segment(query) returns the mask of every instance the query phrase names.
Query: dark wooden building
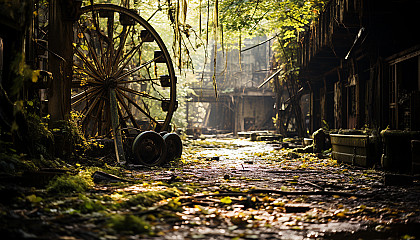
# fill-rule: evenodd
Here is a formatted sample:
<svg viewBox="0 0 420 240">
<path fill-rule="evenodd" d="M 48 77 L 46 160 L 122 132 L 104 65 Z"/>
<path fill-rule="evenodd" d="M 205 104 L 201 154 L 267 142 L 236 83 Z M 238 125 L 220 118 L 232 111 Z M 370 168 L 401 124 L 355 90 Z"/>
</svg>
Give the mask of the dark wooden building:
<svg viewBox="0 0 420 240">
<path fill-rule="evenodd" d="M 420 159 L 414 155 L 416 146 L 420 146 L 415 140 L 420 137 L 420 71 L 420 46 L 418 9 L 420 9 L 420 1 L 416 0 L 387 1 L 373 0 L 332 0 L 327 3 L 323 12 L 302 37 L 299 62 L 301 66 L 300 78 L 306 83 L 305 87 L 310 93 L 310 132 L 314 131 L 321 127 L 324 120 L 332 129 L 370 129 L 377 133 L 380 144 L 375 148 L 369 150 L 369 141 L 367 137 L 353 136 L 354 139 L 349 140 L 348 136 L 332 138 L 333 146 L 333 158 L 360 165 L 370 165 L 381 160 L 382 166 L 391 170 L 397 169 L 404 173 L 412 170 L 420 173 Z"/>
<path fill-rule="evenodd" d="M 310 127 L 313 132 L 320 127 L 322 120 L 326 121 L 331 128 L 356 129 L 368 128 L 379 129 L 420 130 L 420 46 L 418 10 L 420 6 L 420 1 L 399 1 L 359 0 L 331 0 L 326 6 L 319 18 L 305 34 L 302 40 L 302 46 L 299 60 L 302 67 L 300 77 L 307 82 L 307 87 L 311 93 Z"/>
</svg>

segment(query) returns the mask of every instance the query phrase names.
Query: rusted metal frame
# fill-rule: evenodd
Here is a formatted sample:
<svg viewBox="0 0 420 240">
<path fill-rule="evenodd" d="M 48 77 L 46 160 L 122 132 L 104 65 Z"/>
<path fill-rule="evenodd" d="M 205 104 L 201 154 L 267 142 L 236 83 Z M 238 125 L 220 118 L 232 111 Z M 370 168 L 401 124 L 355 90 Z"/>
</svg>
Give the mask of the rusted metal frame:
<svg viewBox="0 0 420 240">
<path fill-rule="evenodd" d="M 99 62 L 96 52 L 93 48 L 88 39 L 80 24 L 80 22 L 77 22 L 77 26 L 78 26 L 87 44 L 89 52 L 90 52 L 93 57 L 94 62 L 102 77 L 104 77 L 104 72 Z M 91 37 L 90 37 L 91 39 L 93 38 Z"/>
<path fill-rule="evenodd" d="M 32 42 L 36 44 L 38 46 L 50 53 L 61 60 L 65 63 L 67 62 L 63 57 L 51 50 L 39 43 L 38 44 L 39 39 L 32 39 Z"/>
<path fill-rule="evenodd" d="M 296 98 L 291 98 L 292 108 L 293 112 L 294 112 L 297 128 L 298 133 L 299 137 L 303 137 L 305 133 L 304 132 L 304 125 L 303 120 L 301 115 L 302 115 L 300 107 L 299 102 L 297 102 Z M 296 95 L 296 91 L 294 83 L 290 82 L 292 81 L 292 77 L 291 76 L 287 82 L 286 87 L 289 94 L 289 96 L 294 96 Z"/>
<path fill-rule="evenodd" d="M 140 128 L 133 115 L 133 114 L 129 108 L 129 107 L 125 102 L 124 100 L 118 92 L 117 92 L 116 96 L 117 98 L 121 103 L 121 104 L 128 114 L 132 123 L 133 123 L 133 126 L 138 129 Z"/>
<path fill-rule="evenodd" d="M 160 99 L 156 97 L 154 97 L 150 95 L 145 93 L 139 92 L 135 90 L 120 86 L 118 88 L 127 92 L 137 95 L 141 97 L 145 97 L 146 98 L 155 100 L 159 101 L 163 101 L 163 99 Z"/>
<path fill-rule="evenodd" d="M 161 123 L 158 123 L 156 119 L 153 118 L 150 114 L 146 112 L 135 102 L 128 96 L 123 92 L 119 89 L 115 89 L 123 96 L 132 104 L 144 114 L 151 120 L 157 124 L 161 125 L 159 124 Z"/>
<path fill-rule="evenodd" d="M 116 79 L 117 82 L 120 81 L 129 75 L 133 73 L 134 73 L 142 68 L 143 68 L 148 65 L 155 61 L 155 60 L 159 58 L 159 57 L 148 61 L 145 63 L 139 66 L 127 71 L 126 73 L 119 75 Z"/>
<path fill-rule="evenodd" d="M 138 50 L 139 50 L 143 43 L 142 41 L 139 45 L 130 50 L 130 52 L 125 55 L 121 62 L 123 62 L 122 66 L 119 68 L 118 72 L 115 73 L 111 76 L 115 77 L 120 75 L 123 70 L 127 65 L 133 57 Z"/>
<path fill-rule="evenodd" d="M 257 87 L 260 88 L 270 81 L 270 80 L 278 75 L 282 70 L 283 69 L 280 69 L 277 71 L 268 78 L 262 83 Z"/>
</svg>

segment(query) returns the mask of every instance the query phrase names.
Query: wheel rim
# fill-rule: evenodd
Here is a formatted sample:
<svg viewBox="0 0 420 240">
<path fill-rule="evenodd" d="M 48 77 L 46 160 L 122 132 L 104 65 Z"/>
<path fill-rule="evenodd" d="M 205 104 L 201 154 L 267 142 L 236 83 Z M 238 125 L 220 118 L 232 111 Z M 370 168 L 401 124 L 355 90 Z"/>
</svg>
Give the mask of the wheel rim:
<svg viewBox="0 0 420 240">
<path fill-rule="evenodd" d="M 173 113 L 176 109 L 176 78 L 169 53 L 159 35 L 147 22 L 132 10 L 109 4 L 99 4 L 82 8 L 80 16 L 74 27 L 75 31 L 74 50 L 74 71 L 72 94 L 72 108 L 82 113 L 81 124 L 86 135 L 94 136 L 109 134 L 111 127 L 108 92 L 115 89 L 120 129 L 135 128 L 143 130 L 152 130 L 160 131 L 168 129 Z"/>
<path fill-rule="evenodd" d="M 177 134 L 173 133 L 168 133 L 163 136 L 166 146 L 166 162 L 169 162 L 181 157 L 182 153 L 182 143 L 181 139 Z"/>
<path fill-rule="evenodd" d="M 135 157 L 134 162 L 149 166 L 155 166 L 160 164 L 165 161 L 166 155 L 166 145 L 164 140 L 158 133 L 151 131 L 147 131 L 138 135 L 134 141 L 132 147 L 132 151 Z"/>
</svg>

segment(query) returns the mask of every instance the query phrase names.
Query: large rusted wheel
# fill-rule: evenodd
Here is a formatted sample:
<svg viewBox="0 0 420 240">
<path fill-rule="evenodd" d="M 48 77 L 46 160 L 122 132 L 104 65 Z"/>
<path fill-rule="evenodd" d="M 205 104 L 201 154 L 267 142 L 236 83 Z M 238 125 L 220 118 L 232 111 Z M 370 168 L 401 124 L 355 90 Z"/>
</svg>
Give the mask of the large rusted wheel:
<svg viewBox="0 0 420 240">
<path fill-rule="evenodd" d="M 87 136 L 108 136 L 113 129 L 113 120 L 117 114 L 118 131 L 129 129 L 164 131 L 168 129 L 173 113 L 177 109 L 176 94 L 176 78 L 169 53 L 160 37 L 147 21 L 142 18 L 133 10 L 110 4 L 98 4 L 82 8 L 80 16 L 75 24 L 74 45 L 74 72 L 72 94 L 72 108 L 79 111 L 82 115 L 81 122 L 83 130 Z"/>
</svg>

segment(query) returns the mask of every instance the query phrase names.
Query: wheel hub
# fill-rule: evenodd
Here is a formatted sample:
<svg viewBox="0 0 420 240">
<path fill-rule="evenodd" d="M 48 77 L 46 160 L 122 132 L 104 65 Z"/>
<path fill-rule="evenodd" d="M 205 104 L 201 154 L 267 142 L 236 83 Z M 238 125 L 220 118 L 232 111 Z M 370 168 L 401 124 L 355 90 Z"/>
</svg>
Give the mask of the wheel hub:
<svg viewBox="0 0 420 240">
<path fill-rule="evenodd" d="M 105 79 L 104 83 L 104 87 L 107 89 L 115 89 L 117 86 L 117 82 L 115 78 L 113 77 L 109 77 Z"/>
</svg>

